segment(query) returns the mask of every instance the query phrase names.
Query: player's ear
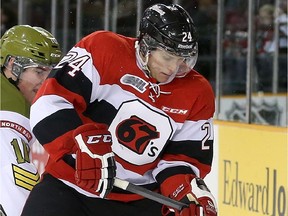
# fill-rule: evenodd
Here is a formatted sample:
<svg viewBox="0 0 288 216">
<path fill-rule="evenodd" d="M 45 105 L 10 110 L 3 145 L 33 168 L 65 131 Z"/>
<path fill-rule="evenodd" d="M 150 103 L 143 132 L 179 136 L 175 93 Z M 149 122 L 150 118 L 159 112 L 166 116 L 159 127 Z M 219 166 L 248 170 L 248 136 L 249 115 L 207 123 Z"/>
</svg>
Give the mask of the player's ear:
<svg viewBox="0 0 288 216">
<path fill-rule="evenodd" d="M 11 70 L 14 62 L 15 61 L 15 57 L 11 56 L 8 56 L 4 64 L 4 65 L 7 69 Z"/>
</svg>

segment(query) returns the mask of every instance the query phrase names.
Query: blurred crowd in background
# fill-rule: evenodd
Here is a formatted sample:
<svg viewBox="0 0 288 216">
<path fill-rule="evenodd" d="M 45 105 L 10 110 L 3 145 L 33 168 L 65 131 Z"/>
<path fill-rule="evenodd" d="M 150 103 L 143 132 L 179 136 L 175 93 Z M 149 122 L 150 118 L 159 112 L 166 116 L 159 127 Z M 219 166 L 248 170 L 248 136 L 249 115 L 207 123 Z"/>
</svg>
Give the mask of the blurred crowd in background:
<svg viewBox="0 0 288 216">
<path fill-rule="evenodd" d="M 275 8 L 276 0 L 255 0 L 255 45 L 255 60 L 256 74 L 254 91 L 272 92 L 272 86 L 273 54 L 275 50 L 275 40 L 274 25 L 278 21 L 279 29 L 279 72 L 278 76 L 280 92 L 287 91 L 287 36 L 288 32 L 287 21 L 287 0 L 280 0 L 279 8 Z M 226 0 L 224 3 L 224 21 L 223 56 L 223 94 L 245 94 L 246 86 L 246 71 L 248 16 L 248 0 Z M 198 28 L 199 36 L 199 45 L 200 53 L 198 62 L 196 68 L 202 73 L 214 84 L 215 80 L 217 20 L 217 0 L 181 0 L 175 2 L 180 4 L 190 13 Z M 104 12 L 105 0 L 82 0 L 82 9 L 83 13 L 81 35 L 84 36 L 96 30 L 104 29 Z M 112 7 L 117 4 L 117 23 L 116 32 L 130 36 L 136 36 L 136 17 L 137 5 L 135 0 L 119 0 L 111 2 Z M 40 26 L 49 29 L 51 26 L 51 1 L 43 0 L 24 0 L 25 14 L 25 23 L 34 26 Z M 1 34 L 3 34 L 7 28 L 17 24 L 17 8 L 18 0 L 7 0 L 1 4 Z M 77 7 L 76 0 L 68 0 L 69 4 L 69 38 L 61 39 L 62 18 L 58 15 L 57 25 L 59 29 L 58 34 L 60 45 L 62 40 L 68 40 L 68 48 L 72 47 L 76 41 L 74 32 L 76 21 L 76 13 Z M 142 8 L 145 8 L 157 2 L 171 3 L 176 1 L 164 1 L 144 0 Z M 59 13 L 61 14 L 61 7 L 63 7 L 63 1 L 58 1 Z M 278 9 L 278 17 L 274 17 Z"/>
</svg>

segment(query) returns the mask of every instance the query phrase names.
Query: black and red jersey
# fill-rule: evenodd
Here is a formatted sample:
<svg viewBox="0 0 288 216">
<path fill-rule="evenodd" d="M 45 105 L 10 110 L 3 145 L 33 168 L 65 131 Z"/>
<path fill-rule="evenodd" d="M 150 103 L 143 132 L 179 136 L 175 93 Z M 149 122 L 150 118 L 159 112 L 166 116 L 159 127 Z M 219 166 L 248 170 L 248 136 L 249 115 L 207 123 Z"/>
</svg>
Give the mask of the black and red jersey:
<svg viewBox="0 0 288 216">
<path fill-rule="evenodd" d="M 108 31 L 98 31 L 87 36 L 74 46 L 54 69 L 37 94 L 31 109 L 31 123 L 34 134 L 50 155 L 45 171 L 87 196 L 98 197 L 90 191 L 85 191 L 77 186 L 74 179 L 75 167 L 74 169 L 76 145 L 73 140 L 72 134 L 77 127 L 85 123 L 96 122 L 108 124 L 113 140 L 112 149 L 115 155 L 117 167 L 117 177 L 142 186 L 157 189 L 158 184 L 156 180 L 159 173 L 167 177 L 179 173 L 192 172 L 203 178 L 210 172 L 213 154 L 213 124 L 212 119 L 215 107 L 213 91 L 208 81 L 194 69 L 183 78 L 175 78 L 172 82 L 165 84 L 158 83 L 153 79 L 148 77 L 137 63 L 135 45 L 136 39 L 122 36 Z M 123 194 L 115 189 L 107 198 L 125 201 L 140 199 L 140 196 L 133 194 Z"/>
</svg>

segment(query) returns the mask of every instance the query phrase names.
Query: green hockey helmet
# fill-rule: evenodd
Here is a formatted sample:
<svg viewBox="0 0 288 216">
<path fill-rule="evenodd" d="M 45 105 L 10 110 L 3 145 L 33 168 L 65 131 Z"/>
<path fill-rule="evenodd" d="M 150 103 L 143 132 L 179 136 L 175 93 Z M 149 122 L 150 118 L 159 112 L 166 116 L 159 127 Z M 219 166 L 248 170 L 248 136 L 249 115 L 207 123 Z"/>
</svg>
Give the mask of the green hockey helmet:
<svg viewBox="0 0 288 216">
<path fill-rule="evenodd" d="M 46 30 L 40 27 L 32 27 L 28 25 L 16 25 L 5 32 L 1 39 L 0 48 L 0 63 L 1 67 L 5 65 L 8 61 L 10 57 L 15 57 L 14 63 L 12 69 L 12 73 L 18 78 L 25 68 L 32 67 L 51 67 L 51 68 L 57 64 L 62 56 L 62 52 L 58 43 L 54 36 Z"/>
</svg>

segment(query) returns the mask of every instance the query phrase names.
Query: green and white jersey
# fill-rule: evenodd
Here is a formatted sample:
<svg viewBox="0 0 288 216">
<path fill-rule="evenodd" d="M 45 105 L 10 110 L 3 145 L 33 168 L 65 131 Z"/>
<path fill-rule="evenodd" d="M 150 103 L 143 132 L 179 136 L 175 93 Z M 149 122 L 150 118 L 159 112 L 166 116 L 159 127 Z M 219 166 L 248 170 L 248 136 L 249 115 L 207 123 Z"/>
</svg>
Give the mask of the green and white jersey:
<svg viewBox="0 0 288 216">
<path fill-rule="evenodd" d="M 22 95 L 17 88 L 13 85 L 1 74 L 1 78 L 0 123 L 0 203 L 8 216 L 19 216 L 27 198 L 31 190 L 36 183 L 38 183 L 40 177 L 35 167 L 32 163 L 30 150 L 32 145 L 35 141 L 35 138 L 31 132 L 29 119 L 27 118 L 29 114 L 29 106 Z"/>
</svg>

